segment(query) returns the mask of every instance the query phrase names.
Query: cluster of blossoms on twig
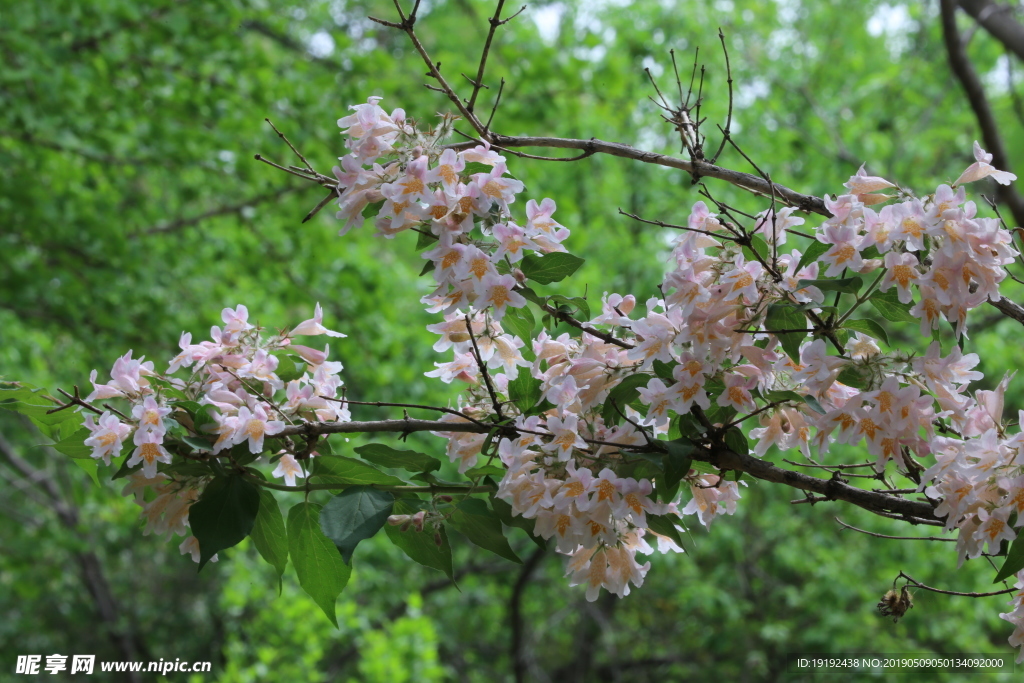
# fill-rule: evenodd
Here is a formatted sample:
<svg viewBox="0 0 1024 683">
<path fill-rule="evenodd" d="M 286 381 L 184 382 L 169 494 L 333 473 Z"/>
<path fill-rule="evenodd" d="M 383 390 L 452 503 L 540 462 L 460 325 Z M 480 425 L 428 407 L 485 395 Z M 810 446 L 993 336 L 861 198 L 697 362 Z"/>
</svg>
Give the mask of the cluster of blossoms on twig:
<svg viewBox="0 0 1024 683">
<path fill-rule="evenodd" d="M 1015 537 L 1009 515 L 1024 512 L 1024 465 L 1017 436 L 1007 436 L 1001 423 L 1001 398 L 1005 382 L 994 392 L 966 393 L 970 382 L 981 378 L 977 354 L 943 353 L 936 340 L 925 355 L 882 353 L 870 324 L 849 317 L 868 300 L 889 320 L 918 321 L 923 336 L 950 322 L 958 339 L 966 332 L 968 311 L 999 296 L 999 285 L 1016 253 L 999 219 L 979 217 L 962 184 L 989 177 L 1006 184 L 1015 178 L 990 166 L 991 157 L 975 144 L 976 162 L 956 181 L 921 199 L 861 170 L 845 184 L 849 193 L 824 201 L 832 216 L 817 230 L 809 252 L 780 251 L 791 229 L 803 223 L 789 208 L 761 213 L 750 234 L 698 202 L 672 252 L 674 266 L 662 284 L 663 297 L 648 300 L 646 314 L 632 319 L 634 296 L 605 295 L 601 314 L 586 324 L 618 336 L 619 345 L 584 331 L 580 337 L 537 335 L 529 364 L 518 351 L 529 341 L 504 333 L 500 322 L 508 306 L 521 309 L 523 277 L 513 278 L 522 253 L 558 250 L 568 231 L 537 226 L 538 205 L 528 204 L 526 229 L 515 225 L 508 208 L 523 185 L 505 177 L 505 161 L 484 145 L 460 153 L 418 145 L 407 162 L 362 172 L 363 183 L 344 190 L 340 217 L 352 218 L 355 207 L 346 195 L 377 192 L 387 199 L 375 223 L 387 237 L 405 228 L 428 229 L 440 244 L 427 253 L 439 288 L 424 301 L 447 320 L 430 328 L 442 336 L 435 350 L 454 348 L 455 359 L 427 375 L 471 383 L 466 413 L 479 417 L 494 412 L 493 391 L 507 397 L 521 365 L 538 381 L 549 409 L 541 414 L 520 415 L 512 401 L 503 404 L 522 436 L 499 441 L 496 452 L 508 470 L 498 489 L 520 515 L 537 519 L 536 531 L 568 554 L 574 583 L 587 581 L 591 600 L 601 585 L 623 596 L 648 568 L 634 560 L 636 550 L 645 550 L 645 515 L 676 511 L 673 503 L 655 503 L 650 481 L 615 474 L 630 458 L 623 448 L 638 447 L 668 431 L 672 417 L 709 410 L 712 427 L 730 426 L 757 412 L 761 424 L 749 433 L 759 457 L 772 445 L 824 454 L 831 443 L 865 443 L 880 473 L 891 459 L 901 471 L 916 474 L 951 528 L 960 528 L 960 561 Z M 398 138 L 413 136 L 400 113 L 387 117 L 373 99 L 339 124 L 348 127 L 350 154 L 344 161 L 346 171 L 377 159 L 358 152 L 388 153 Z M 683 512 L 700 512 L 706 525 L 717 514 L 732 512 L 739 494 L 735 483 L 690 471 L 693 499 Z M 480 434 L 445 433 L 450 459 L 470 468 L 490 441 Z M 610 392 L 628 376 L 644 373 L 652 376 L 637 393 L 646 415 L 627 405 L 605 410 Z M 836 278 L 858 298 L 844 314 L 825 304 L 825 290 L 844 292 L 828 278 Z M 492 172 L 460 176 L 469 160 L 492 165 Z M 479 377 L 484 367 L 500 370 L 485 393 Z M 913 458 L 931 455 L 938 463 L 926 471 Z M 898 191 L 900 201 L 872 209 L 894 197 L 878 191 Z M 845 344 L 835 336 L 848 320 Z M 782 305 L 797 315 L 772 315 Z M 794 329 L 779 331 L 778 321 L 790 321 Z M 859 275 L 875 275 L 866 290 Z M 793 401 L 786 391 L 811 400 Z"/>
<path fill-rule="evenodd" d="M 188 459 L 175 463 L 167 446 L 169 438 L 178 452 L 197 451 L 214 455 L 227 451 L 233 462 L 249 462 L 267 450 L 266 438 L 279 433 L 287 424 L 305 421 L 336 422 L 351 419 L 346 404 L 336 397 L 341 386 L 342 363 L 328 360 L 329 346 L 322 351 L 293 343 L 294 336 L 321 335 L 345 337 L 322 326 L 322 312 L 318 303 L 313 317 L 291 330 L 272 335 L 248 321 L 248 309 L 243 305 L 222 310 L 223 327 L 213 326 L 210 340 L 192 345 L 189 332 L 181 335 L 180 351 L 163 374 L 156 371 L 153 362 L 132 358 L 132 350 L 115 362 L 109 383 L 97 384 L 97 370 L 90 377 L 94 388 L 84 403 L 121 398 L 131 405 L 130 417 L 106 405 L 98 420 L 87 414 L 83 425 L 91 434 L 85 441 L 93 457 L 110 465 L 130 434 L 136 447 L 122 468 L 129 482 L 123 493 L 142 507 L 146 533 L 188 535 L 179 548 L 199 562 L 199 542 L 188 533 L 188 510 L 210 478 L 210 470 L 190 467 Z M 293 486 L 297 477 L 305 477 L 305 470 L 293 453 L 283 450 L 275 458 L 277 464 L 272 474 Z M 181 369 L 190 369 L 190 376 L 184 380 L 172 376 Z M 156 495 L 146 498 L 147 487 Z M 141 469 L 128 473 L 141 462 Z"/>
<path fill-rule="evenodd" d="M 637 553 L 679 552 L 680 515 L 695 514 L 704 526 L 736 509 L 741 482 L 692 457 L 696 449 L 764 456 L 772 445 L 820 459 L 833 443 L 866 445 L 880 477 L 889 462 L 915 482 L 958 536 L 960 562 L 1015 538 L 1024 512 L 1024 435 L 1009 435 L 1001 419 L 1007 379 L 994 390 L 969 394 L 970 383 L 982 378 L 977 354 L 941 353 L 943 321 L 957 340 L 966 335 L 968 311 L 999 296 L 999 286 L 1016 254 L 1010 234 L 997 219 L 980 217 L 962 185 L 985 177 L 1008 184 L 1015 177 L 990 166 L 991 157 L 975 144 L 975 161 L 958 180 L 922 198 L 861 170 L 846 183 L 847 193 L 824 201 L 831 216 L 809 236 L 792 208 L 768 208 L 745 229 L 725 205 L 696 204 L 674 244 L 659 294 L 638 307 L 634 294 L 604 293 L 599 314 L 592 317 L 584 299 L 539 296 L 529 285 L 557 281 L 582 264 L 562 247 L 570 231 L 553 219 L 554 200 L 529 201 L 518 223 L 511 209 L 524 185 L 508 174 L 505 158 L 487 144 L 445 146 L 455 119 L 445 115 L 431 131 L 420 131 L 401 109 L 387 113 L 374 96 L 339 121 L 349 152 L 334 170 L 343 233 L 368 218 L 386 238 L 415 230 L 436 286 L 421 301 L 445 319 L 427 328 L 440 336 L 434 349 L 454 356 L 425 375 L 469 385 L 458 406 L 440 421 L 488 429 L 440 431 L 450 460 L 476 484 L 485 476 L 473 468 L 502 463 L 495 493 L 566 556 L 572 585 L 585 584 L 590 601 L 604 588 L 622 597 L 641 584 L 651 564 L 637 561 Z M 291 343 L 296 335 L 325 334 L 320 313 L 288 333 L 268 336 L 248 322 L 246 309 L 224 310 L 224 329 L 214 327 L 211 340 L 194 346 L 186 334 L 167 374 L 191 367 L 188 381 L 167 379 L 129 353 L 115 364 L 111 383 L 97 386 L 87 402 L 119 397 L 132 403 L 131 417 L 109 411 L 86 419 L 92 456 L 109 462 L 131 434 L 137 448 L 125 467 L 143 463 L 128 489 L 145 508 L 148 529 L 185 534 L 188 507 L 204 480 L 176 471 L 164 442 L 173 413 L 168 396 L 206 406 L 204 425 L 184 424 L 191 436 L 210 435 L 200 451 L 260 454 L 287 423 L 347 421 L 336 364 L 322 352 Z M 881 351 L 887 334 L 875 320 L 851 317 L 867 303 L 888 321 L 912 323 L 933 340 L 925 354 Z M 274 473 L 291 484 L 304 473 L 294 447 L 282 449 Z M 441 524 L 445 515 L 433 510 L 393 516 L 404 528 Z M 535 330 L 530 303 L 546 318 L 580 329 L 579 336 Z M 1011 643 L 1024 642 L 1024 592 L 1006 618 L 1017 625 Z M 812 238 L 804 251 L 784 246 L 794 234 Z M 301 361 L 292 374 L 278 368 L 288 354 Z M 186 539 L 181 552 L 197 551 L 194 539 Z M 756 416 L 758 425 L 744 433 L 742 423 Z M 140 492 L 148 485 L 158 494 L 150 501 Z M 935 458 L 929 468 L 917 458 Z"/>
</svg>

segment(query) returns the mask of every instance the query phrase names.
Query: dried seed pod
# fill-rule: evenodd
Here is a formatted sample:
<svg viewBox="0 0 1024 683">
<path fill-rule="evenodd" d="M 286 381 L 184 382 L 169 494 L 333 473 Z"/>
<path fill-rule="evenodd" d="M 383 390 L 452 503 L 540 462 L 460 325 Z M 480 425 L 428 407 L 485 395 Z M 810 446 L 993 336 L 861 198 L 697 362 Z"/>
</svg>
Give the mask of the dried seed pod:
<svg viewBox="0 0 1024 683">
<path fill-rule="evenodd" d="M 882 616 L 892 616 L 894 623 L 904 616 L 909 609 L 913 607 L 913 599 L 907 585 L 904 585 L 898 593 L 895 589 L 888 590 L 877 605 L 877 609 Z"/>
</svg>

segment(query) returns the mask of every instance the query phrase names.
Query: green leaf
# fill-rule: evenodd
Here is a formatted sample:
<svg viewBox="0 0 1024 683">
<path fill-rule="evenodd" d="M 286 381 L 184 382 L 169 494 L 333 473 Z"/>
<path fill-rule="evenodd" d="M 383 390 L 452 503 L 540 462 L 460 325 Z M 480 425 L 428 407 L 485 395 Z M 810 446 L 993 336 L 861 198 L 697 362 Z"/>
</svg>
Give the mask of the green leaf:
<svg viewBox="0 0 1024 683">
<path fill-rule="evenodd" d="M 440 468 L 441 464 L 440 460 L 431 456 L 415 451 L 400 450 L 381 444 L 369 444 L 354 449 L 363 459 L 383 467 L 404 469 L 416 472 L 427 472 L 434 471 Z"/>
<path fill-rule="evenodd" d="M 547 300 L 545 297 L 541 297 L 534 292 L 535 291 L 528 287 L 520 287 L 517 291 L 527 300 L 541 307 L 545 305 Z"/>
<path fill-rule="evenodd" d="M 98 470 L 98 460 L 76 458 L 71 460 L 81 469 L 88 474 L 95 484 L 99 487 Z"/>
<path fill-rule="evenodd" d="M 826 411 L 816 398 L 809 394 L 802 397 L 804 401 L 816 412 L 820 414 L 825 414 Z"/>
<path fill-rule="evenodd" d="M 668 452 L 664 458 L 664 469 L 665 473 L 661 485 L 666 492 L 671 492 L 671 498 L 673 498 L 680 482 L 688 473 L 691 468 L 694 445 L 688 438 L 683 438 L 663 443 Z M 663 500 L 667 499 L 663 495 Z"/>
<path fill-rule="evenodd" d="M 532 332 L 536 324 L 532 311 L 527 306 L 519 309 L 511 308 L 506 308 L 506 313 L 501 322 L 503 328 L 510 332 L 524 342 L 528 342 L 532 337 Z"/>
<path fill-rule="evenodd" d="M 127 462 L 131 459 L 129 455 L 125 455 L 122 460 L 120 465 L 116 472 L 112 475 L 111 480 L 116 480 L 127 476 L 142 467 L 142 463 L 137 464 L 136 466 L 132 468 L 128 467 Z"/>
<path fill-rule="evenodd" d="M 34 402 L 43 400 L 41 395 L 33 396 L 31 391 L 21 390 L 12 390 L 11 394 L 0 395 L 6 400 L 0 401 L 0 408 L 20 413 L 28 417 L 31 421 L 43 434 L 52 439 L 59 440 L 59 428 L 63 423 L 76 420 L 81 420 L 82 416 L 70 408 L 53 413 L 48 412 L 58 406 L 54 404 L 39 404 Z M 10 400 L 16 394 L 29 400 L 28 401 Z"/>
<path fill-rule="evenodd" d="M 376 202 L 372 202 L 366 205 L 362 211 L 361 214 L 364 219 L 370 219 L 374 218 L 378 215 L 386 200 L 381 200 Z"/>
<path fill-rule="evenodd" d="M 441 571 L 447 576 L 454 581 L 452 565 L 452 555 L 451 550 L 444 527 L 439 528 L 436 533 L 439 535 L 441 542 L 440 546 L 435 541 L 435 531 L 428 527 L 420 533 L 411 527 L 402 532 L 398 527 L 387 525 L 385 530 L 392 543 L 399 548 L 409 557 L 420 564 Z M 405 500 L 400 499 L 395 502 L 393 514 L 413 514 L 419 510 Z"/>
<path fill-rule="evenodd" d="M 768 330 L 795 329 L 806 329 L 808 324 L 805 317 L 791 306 L 780 304 L 772 304 L 768 308 L 764 327 Z M 777 335 L 784 350 L 795 362 L 799 363 L 800 346 L 807 334 L 805 331 L 796 333 L 782 333 Z"/>
<path fill-rule="evenodd" d="M 422 231 L 418 233 L 418 238 L 415 250 L 419 251 L 435 245 L 439 238 L 435 234 L 428 232 Z M 428 265 L 433 268 L 434 264 L 428 261 Z"/>
<path fill-rule="evenodd" d="M 1019 535 L 1013 542 L 1007 554 L 1005 561 L 994 579 L 994 583 L 1000 582 L 1016 574 L 1024 568 L 1024 535 Z"/>
<path fill-rule="evenodd" d="M 332 540 L 339 549 L 346 564 L 351 564 L 351 558 L 355 548 L 359 542 L 372 537 L 383 527 L 392 511 L 395 499 L 393 494 L 366 486 L 353 486 L 332 498 L 322 509 L 320 515 L 320 527 L 325 536 Z"/>
<path fill-rule="evenodd" d="M 673 384 L 675 381 L 673 373 L 675 367 L 679 365 L 679 363 L 675 361 L 668 363 L 655 359 L 653 362 L 653 369 L 656 376 L 665 381 Z"/>
<path fill-rule="evenodd" d="M 867 382 L 861 374 L 851 366 L 847 365 L 837 376 L 837 380 L 845 385 L 860 389 L 866 389 L 868 385 Z"/>
<path fill-rule="evenodd" d="M 213 447 L 213 442 L 207 438 L 188 436 L 182 437 L 182 441 L 195 449 L 205 451 L 212 451 Z"/>
<path fill-rule="evenodd" d="M 625 412 L 625 407 L 639 398 L 639 388 L 647 386 L 651 380 L 652 376 L 642 373 L 635 373 L 624 377 L 609 393 L 602 410 L 602 416 L 607 426 L 617 423 L 620 418 L 620 411 Z"/>
<path fill-rule="evenodd" d="M 350 578 L 351 568 L 345 564 L 335 544 L 322 533 L 319 522 L 322 506 L 308 502 L 300 502 L 290 509 L 287 521 L 287 531 L 289 555 L 295 568 L 301 587 L 317 604 L 332 623 L 338 627 L 335 609 L 336 600 Z"/>
<path fill-rule="evenodd" d="M 225 476 L 217 476 L 207 485 L 200 498 L 189 508 L 189 524 L 193 534 L 199 542 L 200 552 L 199 571 L 215 553 L 238 544 L 251 533 L 260 505 L 260 496 L 257 487 L 235 474 Z"/>
<path fill-rule="evenodd" d="M 468 162 L 465 167 L 465 168 L 461 173 L 461 175 L 468 176 L 484 173 L 489 175 L 493 170 L 494 166 L 478 162 Z"/>
<path fill-rule="evenodd" d="M 589 305 L 584 297 L 569 297 L 561 295 L 552 295 L 548 297 L 549 303 L 556 303 L 560 304 L 576 310 L 572 312 L 574 316 L 578 313 L 583 320 L 589 320 L 591 316 Z"/>
<path fill-rule="evenodd" d="M 735 453 L 742 455 L 747 455 L 750 451 L 748 441 L 742 430 L 735 426 L 728 429 L 723 436 L 723 440 L 726 446 Z"/>
<path fill-rule="evenodd" d="M 848 320 L 842 325 L 845 328 L 864 333 L 879 340 L 884 342 L 887 346 L 891 346 L 886 331 L 877 322 L 867 319 L 859 319 L 855 320 Z"/>
<path fill-rule="evenodd" d="M 459 502 L 450 518 L 451 525 L 473 543 L 502 557 L 521 564 L 521 560 L 511 548 L 502 530 L 502 525 L 500 519 L 487 506 L 483 500 L 472 498 Z"/>
<path fill-rule="evenodd" d="M 825 253 L 832 246 L 818 241 L 813 241 L 807 250 L 802 256 L 798 264 L 796 271 L 798 272 L 811 263 L 817 261 L 819 257 Z"/>
<path fill-rule="evenodd" d="M 684 546 L 676 524 L 681 519 L 675 514 L 656 515 L 648 514 L 646 517 L 648 529 L 656 533 L 669 538 L 681 548 Z"/>
<path fill-rule="evenodd" d="M 553 252 L 539 257 L 531 254 L 524 256 L 521 265 L 521 269 L 527 278 L 541 284 L 548 284 L 560 281 L 575 272 L 584 263 L 584 259 L 565 252 Z"/>
<path fill-rule="evenodd" d="M 797 286 L 799 290 L 809 286 L 814 286 L 823 291 L 834 291 L 844 293 L 856 294 L 863 287 L 863 279 L 858 276 L 840 279 L 803 279 L 799 280 Z"/>
<path fill-rule="evenodd" d="M 91 458 L 92 448 L 84 444 L 84 441 L 91 436 L 91 432 L 85 428 L 81 428 L 69 436 L 50 446 L 57 451 L 72 458 L 86 459 Z"/>
<path fill-rule="evenodd" d="M 387 485 L 399 485 L 406 484 L 403 480 L 385 473 L 369 464 L 357 459 L 340 456 L 329 456 L 323 455 L 313 459 L 313 471 L 311 475 L 311 479 L 315 478 L 319 483 L 332 484 L 337 484 L 341 486 L 378 484 Z"/>
<path fill-rule="evenodd" d="M 159 387 L 160 394 L 166 398 L 176 400 L 188 400 L 187 396 L 182 390 L 175 386 L 169 381 L 160 377 L 154 376 L 149 376 L 148 380 L 150 384 Z"/>
<path fill-rule="evenodd" d="M 502 499 L 497 497 L 492 493 L 490 497 L 492 507 L 495 514 L 504 525 L 508 527 L 512 527 L 521 529 L 527 533 L 530 538 L 536 545 L 542 549 L 546 547 L 546 541 L 535 534 L 535 520 L 525 518 L 519 515 L 515 515 L 510 504 Z M 495 485 L 494 480 L 487 480 L 489 484 Z"/>
<path fill-rule="evenodd" d="M 751 244 L 749 247 L 744 245 L 743 250 L 745 258 L 749 261 L 756 261 L 760 259 L 755 258 L 754 251 L 759 256 L 761 260 L 768 260 L 770 252 L 767 242 L 759 235 L 751 235 L 750 240 Z"/>
<path fill-rule="evenodd" d="M 272 355 L 278 358 L 279 363 L 275 373 L 280 380 L 285 383 L 301 378 L 305 373 L 307 369 L 307 363 L 300 357 L 291 353 L 287 353 L 282 350 L 272 352 Z"/>
<path fill-rule="evenodd" d="M 887 320 L 894 322 L 919 322 L 916 318 L 909 313 L 913 304 L 905 304 L 899 301 L 897 290 L 894 288 L 884 293 L 879 291 L 873 292 L 868 300 L 875 309 Z"/>
<path fill-rule="evenodd" d="M 490 476 L 503 477 L 506 471 L 503 467 L 495 465 L 485 465 L 468 469 L 464 474 L 465 477 L 469 479 L 476 479 L 477 477 Z"/>
<path fill-rule="evenodd" d="M 260 555 L 276 570 L 279 584 L 285 570 L 288 556 L 288 543 L 284 519 L 277 500 L 270 490 L 260 487 L 259 491 L 260 503 L 250 536 Z"/>
<path fill-rule="evenodd" d="M 776 403 L 784 401 L 790 401 L 803 402 L 803 396 L 794 391 L 779 391 L 768 391 L 763 394 L 763 398 L 770 403 Z"/>
<path fill-rule="evenodd" d="M 520 368 L 517 377 L 508 383 L 509 398 L 522 413 L 526 414 L 540 401 L 543 395 L 541 389 L 542 381 L 531 376 L 529 368 Z"/>
</svg>

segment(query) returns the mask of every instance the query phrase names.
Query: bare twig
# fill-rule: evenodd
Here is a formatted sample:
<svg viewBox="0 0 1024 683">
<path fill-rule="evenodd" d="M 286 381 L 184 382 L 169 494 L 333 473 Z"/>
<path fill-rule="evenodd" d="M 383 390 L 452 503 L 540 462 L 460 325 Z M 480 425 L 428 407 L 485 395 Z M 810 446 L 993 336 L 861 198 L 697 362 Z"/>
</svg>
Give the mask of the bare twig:
<svg viewBox="0 0 1024 683">
<path fill-rule="evenodd" d="M 1020 589 L 1010 588 L 1005 590 L 985 593 L 971 592 L 960 592 L 950 591 L 931 587 L 917 581 L 900 570 L 897 580 L 900 578 L 906 579 L 909 583 L 915 587 L 932 592 L 947 595 L 976 598 L 997 596 L 1016 592 Z"/>
<path fill-rule="evenodd" d="M 845 523 L 837 517 L 834 517 L 836 522 L 845 528 L 870 536 L 878 538 L 897 540 L 931 541 L 946 542 L 956 542 L 956 539 L 936 537 L 917 537 L 895 536 L 886 535 L 868 531 L 861 529 Z"/>
</svg>

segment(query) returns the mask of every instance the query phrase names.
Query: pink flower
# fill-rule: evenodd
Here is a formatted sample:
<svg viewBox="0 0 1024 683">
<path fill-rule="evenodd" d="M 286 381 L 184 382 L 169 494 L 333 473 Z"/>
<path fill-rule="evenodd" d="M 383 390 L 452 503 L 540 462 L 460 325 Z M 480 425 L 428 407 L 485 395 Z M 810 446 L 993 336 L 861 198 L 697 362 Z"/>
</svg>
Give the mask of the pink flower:
<svg viewBox="0 0 1024 683">
<path fill-rule="evenodd" d="M 277 420 L 270 420 L 262 404 L 257 404 L 252 411 L 247 407 L 240 408 L 237 418 L 237 425 L 234 437 L 235 443 L 240 443 L 248 439 L 250 452 L 254 454 L 262 453 L 264 436 L 277 434 L 285 428 L 284 422 Z"/>
<path fill-rule="evenodd" d="M 296 328 L 292 330 L 289 336 L 309 335 L 310 336 L 324 334 L 333 337 L 346 337 L 347 335 L 327 329 L 322 325 L 323 314 L 321 306 L 318 302 L 315 307 L 314 317 L 299 324 Z"/>
<path fill-rule="evenodd" d="M 493 315 L 496 320 L 500 320 L 505 315 L 506 307 L 521 308 L 527 305 L 526 299 L 515 291 L 516 282 L 514 277 L 510 275 L 500 275 L 492 273 L 484 276 L 479 285 L 480 294 L 475 303 L 479 308 L 493 307 Z"/>
<path fill-rule="evenodd" d="M 132 410 L 132 417 L 139 421 L 138 431 L 152 432 L 162 436 L 167 431 L 163 423 L 163 418 L 170 414 L 171 408 L 160 406 L 152 396 L 147 396 L 142 404 L 134 406 Z"/>
<path fill-rule="evenodd" d="M 296 477 L 304 478 L 305 474 L 302 468 L 293 455 L 285 453 L 278 462 L 276 469 L 272 472 L 272 476 L 284 478 L 287 486 L 295 486 Z"/>
<path fill-rule="evenodd" d="M 879 286 L 879 290 L 883 292 L 887 291 L 895 284 L 897 288 L 899 301 L 903 303 L 910 303 L 914 300 L 910 286 L 920 277 L 917 268 L 919 264 L 917 257 L 910 253 L 903 253 L 889 252 L 885 258 L 884 263 L 887 270 Z"/>
<path fill-rule="evenodd" d="M 139 463 L 143 462 L 143 475 L 149 478 L 155 477 L 157 473 L 157 462 L 168 464 L 172 462 L 171 454 L 162 446 L 163 434 L 140 430 L 135 433 L 134 442 L 137 447 L 126 464 L 129 467 L 133 467 Z"/>
<path fill-rule="evenodd" d="M 990 176 L 999 184 L 1008 185 L 1017 179 L 1016 174 L 998 170 L 990 164 L 994 156 L 982 149 L 976 140 L 973 149 L 976 162 L 968 167 L 954 183 L 954 185 L 960 185 L 978 180 Z"/>
<path fill-rule="evenodd" d="M 240 304 L 235 309 L 227 308 L 222 309 L 222 319 L 225 324 L 224 332 L 232 334 L 253 329 L 253 326 L 247 322 L 248 314 L 247 307 Z"/>
<path fill-rule="evenodd" d="M 93 448 L 91 457 L 103 460 L 105 464 L 109 465 L 111 456 L 119 455 L 122 447 L 123 441 L 131 431 L 131 427 L 120 422 L 115 415 L 108 411 L 100 416 L 98 425 L 94 423 L 91 415 L 85 418 L 84 426 L 91 431 L 91 436 L 85 439 L 84 444 Z"/>
</svg>

